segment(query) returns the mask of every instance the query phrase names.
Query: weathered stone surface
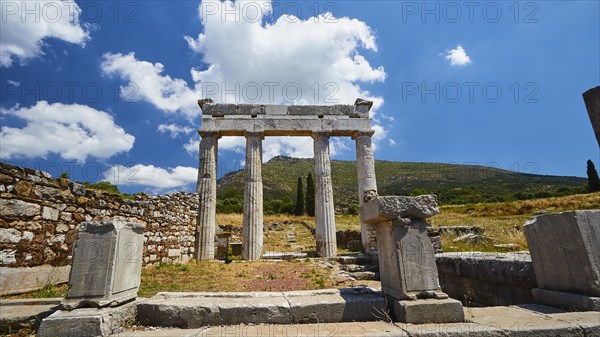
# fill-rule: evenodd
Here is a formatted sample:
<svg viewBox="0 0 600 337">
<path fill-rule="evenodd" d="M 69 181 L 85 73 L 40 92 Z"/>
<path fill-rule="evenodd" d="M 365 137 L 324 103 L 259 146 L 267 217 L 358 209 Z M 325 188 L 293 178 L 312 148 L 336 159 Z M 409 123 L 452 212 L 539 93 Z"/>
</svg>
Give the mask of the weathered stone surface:
<svg viewBox="0 0 600 337">
<path fill-rule="evenodd" d="M 442 290 L 453 298 L 461 300 L 467 306 L 481 306 L 488 305 L 492 306 L 528 303 L 534 302 L 531 290 L 537 286 L 530 255 L 525 252 L 503 253 L 461 252 L 453 252 L 449 253 L 436 254 L 436 261 Z"/>
<path fill-rule="evenodd" d="M 532 290 L 532 292 L 536 302 L 547 305 L 573 310 L 573 309 L 583 311 L 600 311 L 600 297 L 595 297 L 582 295 L 571 293 L 554 291 L 536 288 Z"/>
<path fill-rule="evenodd" d="M 368 118 L 368 113 L 373 103 L 362 99 L 357 99 L 354 105 L 291 105 L 293 106 L 277 105 L 239 104 L 240 105 L 224 103 L 215 104 L 209 99 L 205 99 L 198 102 L 202 110 L 203 116 L 221 117 L 246 115 L 251 116 L 265 115 L 270 116 L 323 116 L 327 115 L 334 116 L 347 116 L 357 118 Z"/>
<path fill-rule="evenodd" d="M 216 230 L 216 185 L 218 146 L 218 141 L 219 135 L 214 133 L 203 133 L 199 148 L 199 167 L 198 174 L 197 191 L 199 195 L 199 210 L 197 220 L 195 236 L 195 258 L 201 260 L 214 260 L 214 237 Z"/>
<path fill-rule="evenodd" d="M 57 209 L 50 207 L 44 206 L 42 209 L 42 217 L 43 219 L 55 221 L 58 220 L 59 212 Z"/>
<path fill-rule="evenodd" d="M 0 243 L 18 243 L 21 239 L 21 233 L 19 230 L 12 228 L 0 228 Z"/>
<path fill-rule="evenodd" d="M 21 200 L 9 199 L 0 199 L 0 212 L 3 217 L 31 217 L 36 215 L 40 213 L 41 208 L 39 205 L 27 202 Z"/>
<path fill-rule="evenodd" d="M 60 303 L 60 298 L 40 298 L 38 299 L 27 299 L 5 300 L 0 300 L 0 333 L 7 332 L 7 330 L 17 331 L 21 329 L 27 329 L 36 330 L 42 320 L 57 310 Z"/>
<path fill-rule="evenodd" d="M 4 250 L 0 250 L 0 265 L 9 265 L 15 263 L 16 263 L 16 250 L 12 249 L 2 249 Z"/>
<path fill-rule="evenodd" d="M 596 210 L 588 211 L 575 211 L 537 216 L 531 219 L 523 226 L 527 239 L 539 288 L 592 296 L 600 296 L 600 211 Z"/>
<path fill-rule="evenodd" d="M 410 299 L 440 297 L 448 297 L 442 293 L 439 285 L 437 269 L 434 256 L 433 247 L 427 235 L 426 224 L 423 220 L 413 220 L 408 226 L 403 221 L 402 220 L 387 221 L 376 224 L 380 274 L 382 289 L 385 293 L 399 299 Z"/>
<path fill-rule="evenodd" d="M 583 93 L 583 97 L 590 120 L 599 146 L 600 148 L 600 86 L 590 89 Z"/>
<path fill-rule="evenodd" d="M 329 134 L 313 133 L 314 143 L 315 171 L 315 221 L 317 253 L 320 257 L 335 257 L 337 254 L 337 249 L 335 225 L 335 211 L 331 173 L 329 142 Z"/>
<path fill-rule="evenodd" d="M 0 296 L 4 295 L 15 294 L 41 289 L 44 285 L 49 284 L 63 283 L 67 282 L 69 278 L 70 266 L 59 266 L 41 265 L 41 266 L 18 268 L 14 268 L 0 267 L 0 274 L 2 279 L 2 283 L 0 289 Z"/>
<path fill-rule="evenodd" d="M 38 337 L 86 337 L 109 336 L 113 334 L 121 332 L 125 326 L 132 325 L 136 319 L 138 301 L 134 301 L 117 307 L 105 308 L 86 308 L 76 309 L 71 311 L 59 310 L 43 320 L 37 334 Z"/>
<path fill-rule="evenodd" d="M 416 324 L 433 323 L 455 323 L 464 321 L 465 317 L 462 304 L 458 301 L 453 299 L 421 299 L 419 300 L 401 300 L 403 301 L 394 300 L 392 304 L 395 320 L 399 322 Z"/>
<path fill-rule="evenodd" d="M 192 328 L 206 326 L 244 324 L 282 324 L 322 322 L 372 321 L 379 320 L 379 314 L 385 310 L 386 306 L 385 298 L 381 292 L 366 288 L 356 289 L 332 289 L 313 291 L 237 293 L 159 293 L 148 301 L 140 303 L 138 307 L 138 320 L 143 324 L 155 326 L 172 326 L 184 328 Z"/>
<path fill-rule="evenodd" d="M 446 233 L 451 232 L 457 235 L 469 234 L 470 233 L 482 235 L 484 232 L 484 228 L 477 226 L 439 226 L 438 228 L 439 232 L 443 234 Z"/>
<path fill-rule="evenodd" d="M 437 204 L 437 199 L 435 195 L 423 195 L 414 197 L 402 196 L 380 196 L 364 204 L 361 208 L 361 221 L 368 224 L 373 224 L 381 222 L 403 218 L 416 219 L 424 219 L 440 213 Z"/>
<path fill-rule="evenodd" d="M 368 201 L 377 196 L 377 189 L 372 141 L 372 133 L 357 133 L 352 136 L 356 143 L 357 172 L 358 174 L 359 207 Z M 376 234 L 375 229 L 361 221 L 361 241 L 362 247 L 365 252 L 370 252 L 377 249 Z"/>
<path fill-rule="evenodd" d="M 85 222 L 80 227 L 73 251 L 73 261 L 69 281 L 69 291 L 62 306 L 70 309 L 85 305 L 91 305 L 99 307 L 121 303 L 128 301 L 135 298 L 140 284 L 142 260 L 144 225 L 115 221 L 110 222 Z"/>
<path fill-rule="evenodd" d="M 263 194 L 262 171 L 262 134 L 250 133 L 246 135 L 246 151 L 244 195 L 243 214 L 243 227 L 242 258 L 246 260 L 257 260 L 261 258 L 263 247 Z"/>
</svg>

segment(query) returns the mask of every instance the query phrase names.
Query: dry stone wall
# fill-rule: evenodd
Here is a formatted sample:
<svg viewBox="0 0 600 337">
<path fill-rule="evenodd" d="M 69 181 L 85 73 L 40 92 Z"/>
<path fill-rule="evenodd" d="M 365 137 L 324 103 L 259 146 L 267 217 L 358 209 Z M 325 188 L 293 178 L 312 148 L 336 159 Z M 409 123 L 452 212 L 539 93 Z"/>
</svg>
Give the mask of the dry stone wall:
<svg viewBox="0 0 600 337">
<path fill-rule="evenodd" d="M 71 247 L 75 239 L 79 224 L 84 221 L 107 221 L 116 220 L 133 221 L 145 224 L 144 241 L 144 263 L 169 262 L 185 263 L 194 255 L 194 234 L 198 202 L 197 194 L 179 192 L 161 196 L 136 196 L 135 200 L 123 199 L 118 195 L 101 192 L 86 188 L 82 185 L 63 178 L 54 179 L 46 172 L 13 166 L 0 162 L 0 267 L 31 267 L 43 265 L 64 266 L 70 264 Z"/>
</svg>

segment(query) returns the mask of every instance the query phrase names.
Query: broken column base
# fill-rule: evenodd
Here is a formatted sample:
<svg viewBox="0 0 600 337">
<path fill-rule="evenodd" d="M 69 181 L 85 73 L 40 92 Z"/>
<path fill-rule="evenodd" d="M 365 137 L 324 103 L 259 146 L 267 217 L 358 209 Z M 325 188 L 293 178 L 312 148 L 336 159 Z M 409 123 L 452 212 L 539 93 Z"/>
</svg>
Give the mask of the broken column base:
<svg viewBox="0 0 600 337">
<path fill-rule="evenodd" d="M 535 288 L 531 291 L 536 302 L 541 304 L 573 310 L 584 311 L 600 311 L 600 297 L 594 297 L 571 293 L 555 291 L 538 288 Z"/>
<path fill-rule="evenodd" d="M 100 308 L 86 308 L 71 310 L 72 311 L 59 310 L 46 318 L 42 321 L 37 334 L 38 337 L 52 337 L 56 336 L 67 337 L 80 337 L 109 336 L 113 334 L 122 332 L 124 327 L 135 323 L 139 301 L 137 300 L 118 307 Z"/>
<path fill-rule="evenodd" d="M 395 300 L 391 301 L 392 311 L 394 315 L 393 319 L 398 322 L 415 324 L 434 323 L 456 323 L 465 321 L 465 317 L 462 302 L 448 298 L 446 299 L 428 299 L 406 300 Z"/>
</svg>

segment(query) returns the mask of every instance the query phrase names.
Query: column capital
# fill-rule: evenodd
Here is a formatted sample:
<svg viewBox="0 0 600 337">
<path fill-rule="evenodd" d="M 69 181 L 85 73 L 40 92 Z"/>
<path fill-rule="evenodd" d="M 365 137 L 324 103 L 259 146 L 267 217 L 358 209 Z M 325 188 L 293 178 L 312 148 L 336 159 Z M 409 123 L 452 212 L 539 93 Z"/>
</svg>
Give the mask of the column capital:
<svg viewBox="0 0 600 337">
<path fill-rule="evenodd" d="M 315 131 L 317 132 L 313 132 L 311 135 L 312 138 L 315 139 L 319 137 L 324 137 L 329 138 L 331 136 L 331 132 L 325 131 Z"/>
<path fill-rule="evenodd" d="M 219 132 L 211 131 L 200 131 L 199 129 L 198 133 L 202 139 L 203 138 L 212 137 L 221 138 L 221 136 Z"/>
<path fill-rule="evenodd" d="M 353 133 L 351 138 L 354 140 L 360 137 L 366 136 L 371 137 L 372 137 L 375 132 L 376 131 L 357 131 Z"/>
<path fill-rule="evenodd" d="M 247 131 L 243 133 L 246 138 L 253 137 L 260 137 L 261 140 L 264 140 L 265 137 L 263 132 L 257 132 Z"/>
</svg>

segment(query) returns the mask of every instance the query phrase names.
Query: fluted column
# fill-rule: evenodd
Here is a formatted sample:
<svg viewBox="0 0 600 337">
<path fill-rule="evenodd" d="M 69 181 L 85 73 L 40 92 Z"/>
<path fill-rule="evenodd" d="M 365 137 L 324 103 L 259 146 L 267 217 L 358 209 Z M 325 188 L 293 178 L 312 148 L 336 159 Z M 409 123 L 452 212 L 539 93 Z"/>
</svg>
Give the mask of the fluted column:
<svg viewBox="0 0 600 337">
<path fill-rule="evenodd" d="M 358 188 L 359 206 L 362 206 L 365 202 L 374 198 L 377 196 L 377 190 L 374 159 L 372 143 L 372 139 L 373 132 L 357 132 L 352 137 L 356 142 L 357 169 L 358 175 Z M 376 235 L 374 227 L 361 223 L 361 239 L 364 251 L 367 252 L 377 249 Z"/>
<path fill-rule="evenodd" d="M 214 239 L 216 227 L 216 191 L 218 140 L 220 137 L 218 133 L 214 132 L 201 133 L 201 139 L 199 147 L 199 154 L 200 160 L 197 187 L 197 192 L 199 195 L 199 208 L 197 222 L 195 242 L 195 258 L 199 260 L 214 260 Z"/>
<path fill-rule="evenodd" d="M 243 228 L 242 257 L 246 260 L 258 260 L 262 256 L 263 240 L 263 195 L 262 172 L 262 143 L 263 135 L 260 133 L 246 133 L 246 151 L 245 174 L 244 204 L 243 209 Z"/>
<path fill-rule="evenodd" d="M 329 139 L 329 134 L 325 133 L 316 133 L 312 136 L 314 140 L 315 178 L 316 194 L 315 205 L 317 254 L 321 257 L 335 257 L 337 254 L 335 216 L 330 162 Z"/>
</svg>

